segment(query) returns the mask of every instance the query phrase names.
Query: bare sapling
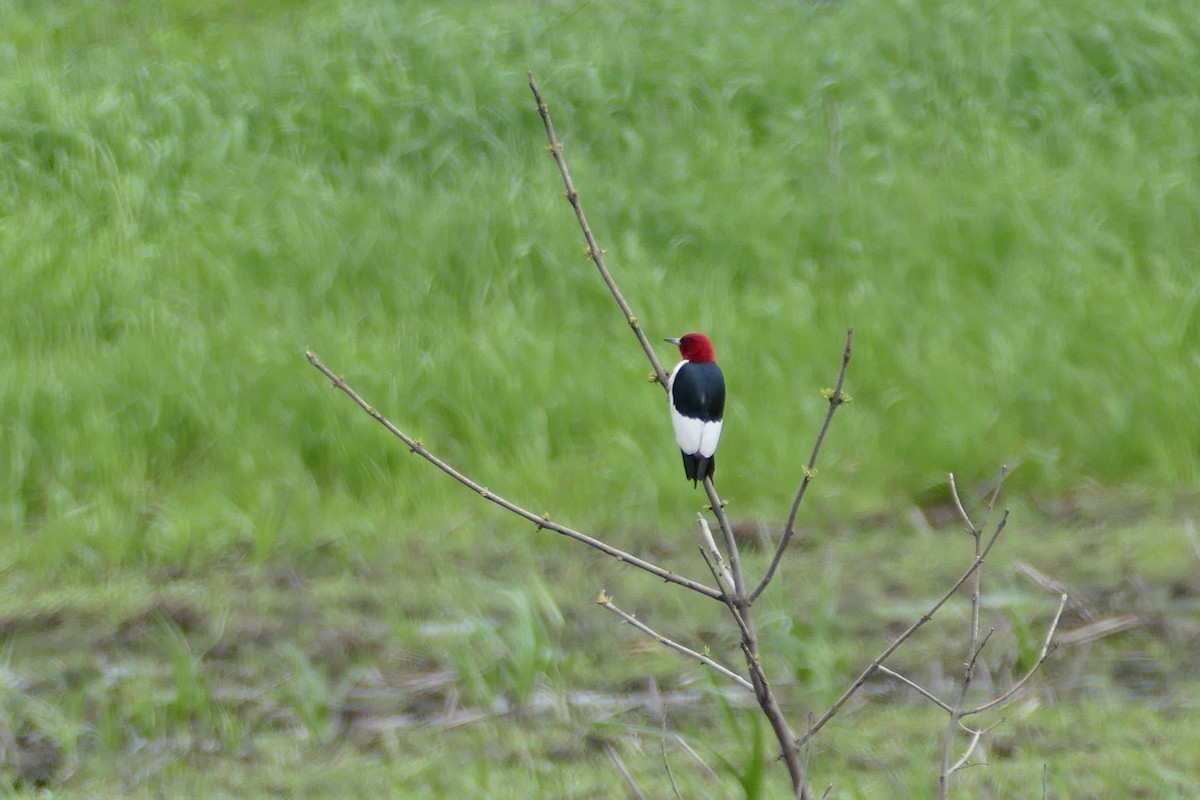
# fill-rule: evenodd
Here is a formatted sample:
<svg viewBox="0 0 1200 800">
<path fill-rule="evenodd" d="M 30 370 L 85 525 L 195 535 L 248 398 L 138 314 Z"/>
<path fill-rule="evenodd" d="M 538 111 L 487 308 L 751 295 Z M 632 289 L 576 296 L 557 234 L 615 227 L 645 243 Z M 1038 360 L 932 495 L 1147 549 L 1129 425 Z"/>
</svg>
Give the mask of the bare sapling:
<svg viewBox="0 0 1200 800">
<path fill-rule="evenodd" d="M 939 772 L 939 797 L 945 797 L 950 777 L 965 765 L 986 729 L 972 729 L 962 722 L 971 716 L 996 709 L 1012 699 L 1046 659 L 1066 600 L 1064 595 L 1036 664 L 1004 694 L 972 708 L 965 703 L 977 662 L 989 637 L 980 635 L 979 606 L 981 567 L 1008 522 L 1006 511 L 990 535 L 984 536 L 984 527 L 974 525 L 963 507 L 952 479 L 953 496 L 974 543 L 974 560 L 948 591 L 862 670 L 832 707 L 821 716 L 810 720 L 800 736 L 791 728 L 772 685 L 767 654 L 762 653 L 754 612 L 755 604 L 778 575 L 783 556 L 795 538 L 797 514 L 816 473 L 819 456 L 836 411 L 851 400 L 844 388 L 853 348 L 853 330 L 848 330 L 841 350 L 840 365 L 832 388 L 823 391 L 827 407 L 808 459 L 800 471 L 798 487 L 766 568 L 756 577 L 748 576 L 723 502 L 709 476 L 702 480 L 709 506 L 697 516 L 700 555 L 711 580 L 687 577 L 527 508 L 488 489 L 484 484 L 460 472 L 381 414 L 311 352 L 305 352 L 310 363 L 362 409 L 413 452 L 485 500 L 533 524 L 535 529 L 559 534 L 673 585 L 722 604 L 739 639 L 740 665 L 724 664 L 707 652 L 671 639 L 618 606 L 616 599 L 602 591 L 595 602 L 643 634 L 751 693 L 772 732 L 796 799 L 813 797 L 806 774 L 806 749 L 811 740 L 876 672 L 900 680 L 947 712 L 948 718 Z M 954 696 L 948 701 L 883 665 L 885 661 L 969 581 L 971 589 L 971 618 L 962 676 Z M 588 254 L 652 368 L 654 381 L 666 392 L 669 379 L 639 321 L 615 281 L 585 215 L 546 104 L 530 72 L 529 85 L 570 204 L 585 239 Z M 614 749 L 607 753 L 634 795 L 641 795 Z M 952 758 L 961 733 L 969 739 L 959 758 Z M 987 509 L 990 514 L 997 497 L 994 493 Z"/>
</svg>

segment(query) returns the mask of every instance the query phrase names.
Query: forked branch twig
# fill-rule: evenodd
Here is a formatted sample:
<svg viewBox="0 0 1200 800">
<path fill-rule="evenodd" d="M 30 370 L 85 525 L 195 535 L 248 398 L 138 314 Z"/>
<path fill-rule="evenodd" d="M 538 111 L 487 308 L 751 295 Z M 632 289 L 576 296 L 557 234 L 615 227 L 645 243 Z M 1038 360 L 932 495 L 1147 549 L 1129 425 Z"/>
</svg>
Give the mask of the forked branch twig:
<svg viewBox="0 0 1200 800">
<path fill-rule="evenodd" d="M 1007 690 L 996 698 L 970 709 L 963 710 L 961 716 L 965 717 L 997 709 L 1010 702 L 1031 678 L 1046 660 L 1054 648 L 1053 640 L 1069 598 L 1068 594 L 1061 594 L 1059 605 L 1045 636 L 1038 658 L 1022 677 L 1018 680 Z"/>
<path fill-rule="evenodd" d="M 970 765 L 970 760 L 984 735 L 1004 719 L 999 719 L 988 727 L 976 729 L 962 724 L 966 716 L 996 709 L 1011 701 L 1048 657 L 1063 612 L 1069 596 L 1061 592 L 1059 606 L 1050 624 L 1035 664 L 1006 691 L 994 699 L 973 708 L 967 708 L 965 703 L 981 654 L 992 634 L 992 629 L 980 638 L 981 586 L 981 560 L 995 539 L 993 535 L 986 549 L 982 548 L 983 527 L 994 508 L 1007 469 L 1003 469 L 987 503 L 983 521 L 978 525 L 972 520 L 963 503 L 954 475 L 949 474 L 949 484 L 953 503 L 973 540 L 975 559 L 970 592 L 970 615 L 968 623 L 966 660 L 952 702 L 946 702 L 924 687 L 881 664 L 876 664 L 876 670 L 900 680 L 946 712 L 949 718 L 942 739 L 937 793 L 939 800 L 948 799 L 950 779 L 958 771 Z M 968 734 L 970 739 L 959 758 L 951 764 L 951 751 L 960 729 Z"/>
<path fill-rule="evenodd" d="M 971 579 L 970 612 L 967 640 L 967 655 L 958 689 L 949 711 L 947 725 L 943 734 L 938 783 L 938 800 L 946 800 L 950 776 L 966 762 L 982 735 L 982 731 L 972 731 L 973 738 L 966 752 L 957 764 L 952 766 L 950 760 L 954 738 L 959 727 L 966 696 L 972 682 L 978 658 L 991 633 L 980 642 L 979 636 L 982 576 L 982 565 L 975 572 Z M 980 555 L 982 528 L 972 521 L 962 501 L 954 476 L 952 472 L 948 478 L 953 501 L 973 541 L 975 558 Z M 1008 470 L 1004 466 L 986 510 L 990 514 Z"/>
<path fill-rule="evenodd" d="M 981 553 L 955 582 L 924 614 L 897 637 L 866 667 L 845 691 L 819 719 L 810 725 L 808 730 L 798 741 L 799 746 L 804 747 L 820 729 L 832 719 L 878 668 L 889 657 L 920 628 L 931 620 L 934 616 L 976 571 L 984 561 L 1006 526 L 1009 512 L 1006 508 L 1002 517 Z"/>
<path fill-rule="evenodd" d="M 751 602 L 759 597 L 771 581 L 794 534 L 796 519 L 800 505 L 815 474 L 816 463 L 826 434 L 830 427 L 833 416 L 839 407 L 850 400 L 842 391 L 852 352 L 853 328 L 847 330 L 840 371 L 834 387 L 827 395 L 829 406 L 805 469 L 804 475 L 795 497 L 781 537 L 769 566 L 762 578 L 750 594 Z"/>
</svg>

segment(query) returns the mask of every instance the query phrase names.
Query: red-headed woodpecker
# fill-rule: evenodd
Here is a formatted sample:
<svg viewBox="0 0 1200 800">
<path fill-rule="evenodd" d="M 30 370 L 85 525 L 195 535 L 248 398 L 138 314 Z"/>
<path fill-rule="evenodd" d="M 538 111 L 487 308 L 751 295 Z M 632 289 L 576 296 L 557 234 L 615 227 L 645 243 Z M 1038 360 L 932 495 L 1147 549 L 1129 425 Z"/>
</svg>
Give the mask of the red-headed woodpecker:
<svg viewBox="0 0 1200 800">
<path fill-rule="evenodd" d="M 665 339 L 678 347 L 683 359 L 672 371 L 668 383 L 671 416 L 676 440 L 682 454 L 686 477 L 695 484 L 715 473 L 715 451 L 721 434 L 725 395 L 725 387 L 723 375 L 715 360 L 712 344 L 704 334 L 689 333 L 681 337 Z"/>
</svg>

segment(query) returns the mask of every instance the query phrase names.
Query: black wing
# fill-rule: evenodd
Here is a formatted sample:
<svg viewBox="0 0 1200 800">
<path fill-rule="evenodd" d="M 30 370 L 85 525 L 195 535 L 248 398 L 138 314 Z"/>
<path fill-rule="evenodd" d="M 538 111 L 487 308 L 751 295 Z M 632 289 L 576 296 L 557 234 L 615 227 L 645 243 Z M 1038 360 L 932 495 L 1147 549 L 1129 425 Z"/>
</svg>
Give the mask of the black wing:
<svg viewBox="0 0 1200 800">
<path fill-rule="evenodd" d="M 673 384 L 673 400 L 676 410 L 684 416 L 705 421 L 716 421 L 722 419 L 725 402 L 725 385 L 722 371 L 716 363 L 708 362 L 703 363 L 689 362 L 680 368 Z"/>
</svg>

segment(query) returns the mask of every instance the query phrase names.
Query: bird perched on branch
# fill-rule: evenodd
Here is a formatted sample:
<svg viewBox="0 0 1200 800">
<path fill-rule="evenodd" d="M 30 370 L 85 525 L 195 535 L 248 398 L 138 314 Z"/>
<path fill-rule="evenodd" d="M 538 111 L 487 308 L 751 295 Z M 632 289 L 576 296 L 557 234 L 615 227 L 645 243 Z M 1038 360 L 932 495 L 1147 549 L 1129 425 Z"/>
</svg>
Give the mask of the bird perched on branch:
<svg viewBox="0 0 1200 800">
<path fill-rule="evenodd" d="M 689 333 L 681 337 L 665 339 L 678 347 L 683 360 L 673 369 L 668 382 L 670 408 L 675 437 L 682 454 L 686 477 L 695 484 L 715 473 L 715 451 L 721 434 L 725 395 L 725 385 L 722 371 L 716 363 L 712 345 L 707 336 L 699 333 Z"/>
</svg>

